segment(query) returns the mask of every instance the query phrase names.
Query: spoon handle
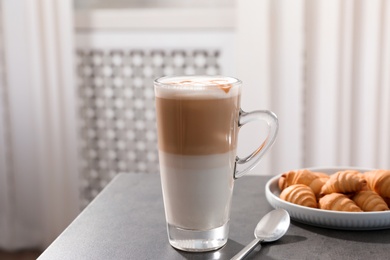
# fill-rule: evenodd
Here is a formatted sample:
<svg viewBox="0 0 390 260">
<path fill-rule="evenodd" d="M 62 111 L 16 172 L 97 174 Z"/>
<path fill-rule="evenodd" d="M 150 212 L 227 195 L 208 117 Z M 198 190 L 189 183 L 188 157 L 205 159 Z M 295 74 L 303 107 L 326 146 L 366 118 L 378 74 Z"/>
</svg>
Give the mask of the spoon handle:
<svg viewBox="0 0 390 260">
<path fill-rule="evenodd" d="M 245 247 L 232 258 L 230 259 L 233 260 L 240 260 L 242 259 L 250 253 L 257 245 L 263 241 L 263 240 L 259 238 L 255 238 L 254 240 Z"/>
</svg>

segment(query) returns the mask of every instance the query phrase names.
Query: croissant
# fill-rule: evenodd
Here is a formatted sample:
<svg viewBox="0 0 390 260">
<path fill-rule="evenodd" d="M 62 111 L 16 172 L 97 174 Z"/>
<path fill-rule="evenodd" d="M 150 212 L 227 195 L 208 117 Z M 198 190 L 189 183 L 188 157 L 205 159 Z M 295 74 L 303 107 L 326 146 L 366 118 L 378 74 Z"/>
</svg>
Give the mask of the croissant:
<svg viewBox="0 0 390 260">
<path fill-rule="evenodd" d="M 311 188 L 303 184 L 295 184 L 286 188 L 281 192 L 280 197 L 282 199 L 289 202 L 303 206 L 311 207 L 313 208 L 317 208 L 317 201 L 314 193 Z"/>
<path fill-rule="evenodd" d="M 375 192 L 370 190 L 366 190 L 368 191 L 361 191 L 355 194 L 352 198 L 353 201 L 364 211 L 380 211 L 389 210 L 389 208 L 383 198 Z"/>
<path fill-rule="evenodd" d="M 390 198 L 386 197 L 383 197 L 384 200 L 390 209 Z"/>
<path fill-rule="evenodd" d="M 329 177 L 329 176 L 324 173 L 314 172 L 310 171 L 306 169 L 302 169 L 304 170 L 291 171 L 284 173 L 279 179 L 278 185 L 279 185 L 280 190 L 282 190 L 289 186 L 296 184 L 304 184 L 310 187 L 313 191 L 318 198 L 318 196 L 322 187 L 326 181 Z"/>
<path fill-rule="evenodd" d="M 317 198 L 321 197 L 320 196 L 321 190 L 325 183 L 328 181 L 329 177 L 325 178 L 318 178 L 314 180 L 313 181 L 310 185 L 309 187 L 312 189 Z"/>
<path fill-rule="evenodd" d="M 331 175 L 328 181 L 322 186 L 320 194 L 324 195 L 332 193 L 347 193 L 360 191 L 366 184 L 366 181 L 361 173 L 357 171 L 351 170 L 347 170 L 341 171 L 335 173 Z"/>
<path fill-rule="evenodd" d="M 329 210 L 341 211 L 356 212 L 362 212 L 362 211 L 355 203 L 355 202 L 350 199 L 345 195 L 340 193 L 330 193 L 332 194 L 328 194 L 323 197 L 319 199 L 319 207 L 320 209 Z"/>
<path fill-rule="evenodd" d="M 376 171 L 367 172 L 363 175 L 367 182 L 367 184 L 368 188 L 378 193 L 380 196 L 390 198 L 390 170 L 374 170 Z"/>
<path fill-rule="evenodd" d="M 315 174 L 319 177 L 322 178 L 326 178 L 327 180 L 330 176 L 328 174 L 320 172 L 312 172 Z"/>
</svg>

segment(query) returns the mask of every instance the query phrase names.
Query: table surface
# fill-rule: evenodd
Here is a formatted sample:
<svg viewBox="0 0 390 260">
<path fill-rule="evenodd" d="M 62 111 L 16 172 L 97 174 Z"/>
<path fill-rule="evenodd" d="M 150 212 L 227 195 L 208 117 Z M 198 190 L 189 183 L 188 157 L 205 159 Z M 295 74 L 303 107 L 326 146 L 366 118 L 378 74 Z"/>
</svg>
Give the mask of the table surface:
<svg viewBox="0 0 390 260">
<path fill-rule="evenodd" d="M 253 230 L 262 216 L 273 209 L 268 203 L 265 197 L 265 183 L 272 177 L 268 176 L 246 176 L 235 181 L 235 185 L 231 212 L 229 240 L 225 246 L 219 250 L 206 253 L 190 253 L 177 250 L 170 246 L 167 235 L 161 188 L 160 178 L 158 174 L 119 174 L 110 183 L 45 251 L 38 259 L 42 260 L 49 259 L 229 259 L 238 252 L 253 239 Z M 346 231 L 321 228 L 298 223 L 292 220 L 289 230 L 284 237 L 274 243 L 265 243 L 250 254 L 247 259 L 385 259 L 389 259 L 388 253 L 390 249 L 390 229 L 371 231 Z"/>
</svg>

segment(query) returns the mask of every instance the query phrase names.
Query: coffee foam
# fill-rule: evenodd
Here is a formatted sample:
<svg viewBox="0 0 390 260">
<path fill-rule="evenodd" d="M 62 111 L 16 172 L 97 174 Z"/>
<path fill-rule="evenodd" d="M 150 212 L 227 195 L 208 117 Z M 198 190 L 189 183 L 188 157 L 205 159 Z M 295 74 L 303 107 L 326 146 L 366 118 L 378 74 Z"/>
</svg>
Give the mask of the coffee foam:
<svg viewBox="0 0 390 260">
<path fill-rule="evenodd" d="M 241 82 L 237 79 L 229 77 L 217 76 L 181 76 L 179 77 L 172 77 L 160 78 L 155 84 L 158 86 L 155 88 L 157 97 L 169 98 L 174 99 L 178 98 L 183 99 L 191 99 L 228 98 L 240 94 L 240 88 Z"/>
</svg>

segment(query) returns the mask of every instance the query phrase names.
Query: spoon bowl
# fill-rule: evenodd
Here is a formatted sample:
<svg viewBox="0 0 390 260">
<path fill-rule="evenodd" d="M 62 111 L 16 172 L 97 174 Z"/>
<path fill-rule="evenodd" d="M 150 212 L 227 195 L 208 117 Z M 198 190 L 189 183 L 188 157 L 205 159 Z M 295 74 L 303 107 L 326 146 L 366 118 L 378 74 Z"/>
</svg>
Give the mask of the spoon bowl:
<svg viewBox="0 0 390 260">
<path fill-rule="evenodd" d="M 290 217 L 287 211 L 283 209 L 277 209 L 268 213 L 260 220 L 255 229 L 254 233 L 255 239 L 237 254 L 230 260 L 237 260 L 242 259 L 250 253 L 259 243 L 266 242 L 272 242 L 277 240 L 281 238 L 287 231 L 289 227 L 290 223 Z"/>
<path fill-rule="evenodd" d="M 277 240 L 281 238 L 287 231 L 290 224 L 290 219 L 289 215 L 287 211 L 283 209 L 277 209 L 270 212 L 263 217 L 258 223 L 254 232 L 256 238 L 262 239 L 262 242 L 272 242 Z"/>
</svg>

